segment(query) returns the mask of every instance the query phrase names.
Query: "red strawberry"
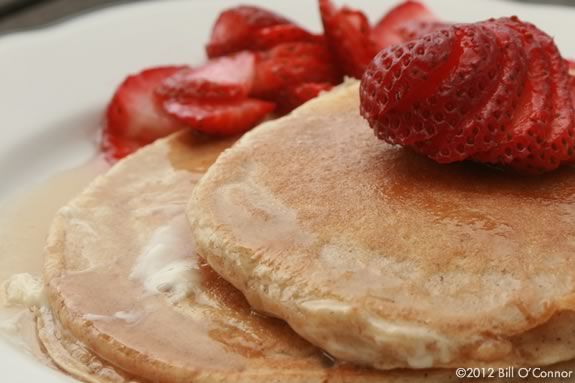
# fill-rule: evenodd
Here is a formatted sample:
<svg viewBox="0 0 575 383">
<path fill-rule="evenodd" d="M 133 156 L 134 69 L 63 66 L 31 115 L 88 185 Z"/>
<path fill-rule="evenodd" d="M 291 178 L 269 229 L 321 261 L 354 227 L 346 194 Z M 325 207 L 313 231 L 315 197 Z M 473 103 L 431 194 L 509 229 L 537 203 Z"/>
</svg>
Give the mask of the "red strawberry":
<svg viewBox="0 0 575 383">
<path fill-rule="evenodd" d="M 551 84 L 546 78 L 546 74 L 551 70 L 549 57 L 545 53 L 539 37 L 528 43 L 529 36 L 547 36 L 530 24 L 517 22 L 510 19 L 500 19 L 495 22 L 488 23 L 490 27 L 501 26 L 496 31 L 501 37 L 506 30 L 520 42 L 512 42 L 506 52 L 519 48 L 525 58 L 520 67 L 527 69 L 527 77 L 522 76 L 521 81 L 524 85 L 519 99 L 515 100 L 516 106 L 507 113 L 512 119 L 504 119 L 505 126 L 504 135 L 497 140 L 497 145 L 488 151 L 476 154 L 473 158 L 482 162 L 508 164 L 513 163 L 514 167 L 520 161 L 524 162 L 533 150 L 542 151 L 551 117 L 549 111 L 552 107 L 550 94 Z M 501 110 L 500 105 L 491 102 L 492 106 Z M 507 62 L 518 64 L 519 60 L 508 60 Z M 516 79 L 510 82 L 519 83 Z M 511 75 L 515 74 L 511 71 L 507 71 Z"/>
<path fill-rule="evenodd" d="M 175 98 L 183 100 L 189 99 L 220 100 L 237 100 L 245 98 L 251 90 L 255 67 L 255 56 L 249 52 L 242 52 L 233 56 L 218 58 L 210 61 L 201 67 L 194 69 L 186 68 L 179 71 L 164 80 L 156 92 L 160 99 Z"/>
<path fill-rule="evenodd" d="M 156 139 L 167 135 L 183 128 L 184 125 L 165 114 L 154 96 L 154 90 L 163 80 L 177 72 L 183 68 L 171 66 L 148 69 L 138 74 L 127 77 L 117 90 L 107 108 L 103 133 L 102 147 L 107 157 L 112 161 L 123 157 L 143 146 L 150 143 Z"/>
<path fill-rule="evenodd" d="M 283 114 L 287 113 L 319 95 L 322 91 L 329 91 L 334 86 L 330 83 L 304 83 L 294 87 L 290 87 L 281 93 L 277 100 L 278 104 L 277 109 L 278 113 Z"/>
<path fill-rule="evenodd" d="M 268 116 L 274 109 L 274 104 L 269 102 L 253 99 L 245 99 L 237 101 L 219 102 L 198 100 L 194 101 L 181 102 L 175 99 L 169 99 L 163 102 L 164 110 L 169 114 L 185 124 L 199 131 L 210 134 L 217 135 L 233 135 L 243 133 L 256 125 Z"/>
<path fill-rule="evenodd" d="M 255 78 L 252 92 L 254 96 L 272 100 L 276 100 L 280 92 L 286 88 L 309 82 L 320 82 L 337 83 L 341 80 L 337 70 L 332 64 L 332 57 L 328 49 L 323 44 L 307 43 L 287 43 L 275 47 L 268 51 L 257 53 Z"/>
<path fill-rule="evenodd" d="M 571 92 L 572 101 L 575 109 L 575 61 L 568 60 L 570 78 Z"/>
<path fill-rule="evenodd" d="M 571 76 L 570 78 L 571 94 L 572 105 L 574 110 L 575 110 L 575 76 Z"/>
<path fill-rule="evenodd" d="M 360 90 L 361 112 L 379 137 L 390 143 L 405 145 L 442 163 L 468 159 L 502 165 L 532 173 L 553 170 L 561 164 L 575 160 L 575 116 L 566 62 L 561 57 L 552 39 L 532 25 L 515 18 L 505 18 L 475 24 L 459 25 L 443 29 L 404 44 L 386 49 L 379 53 L 363 76 Z"/>
<path fill-rule="evenodd" d="M 378 51 L 378 46 L 372 38 L 371 29 L 367 18 L 362 12 L 344 7 L 337 10 L 330 0 L 319 0 L 320 9 L 326 40 L 344 74 L 356 78 L 360 78 L 367 66 Z"/>
<path fill-rule="evenodd" d="M 272 48 L 283 43 L 296 42 L 312 42 L 323 43 L 323 36 L 314 35 L 294 24 L 282 24 L 256 30 L 253 35 L 253 39 L 250 45 L 249 49 L 256 50 L 264 50 Z"/>
<path fill-rule="evenodd" d="M 226 55 L 244 50 L 257 50 L 269 48 L 277 44 L 286 42 L 315 40 L 314 36 L 289 20 L 268 10 L 253 6 L 239 6 L 226 10 L 220 14 L 213 27 L 210 40 L 206 47 L 207 55 L 211 58 Z"/>
<path fill-rule="evenodd" d="M 569 68 L 570 79 L 571 91 L 571 95 L 573 103 L 575 110 L 575 61 L 571 60 L 567 60 L 567 61 Z"/>
<path fill-rule="evenodd" d="M 418 1 L 406 0 L 406 1 L 390 10 L 376 25 L 373 29 L 373 38 L 378 43 L 379 47 L 383 48 L 388 46 L 402 43 L 430 32 L 443 26 L 427 7 Z"/>
<path fill-rule="evenodd" d="M 575 76 L 575 61 L 571 60 L 566 60 L 568 65 L 569 71 L 569 73 L 571 76 Z"/>
</svg>

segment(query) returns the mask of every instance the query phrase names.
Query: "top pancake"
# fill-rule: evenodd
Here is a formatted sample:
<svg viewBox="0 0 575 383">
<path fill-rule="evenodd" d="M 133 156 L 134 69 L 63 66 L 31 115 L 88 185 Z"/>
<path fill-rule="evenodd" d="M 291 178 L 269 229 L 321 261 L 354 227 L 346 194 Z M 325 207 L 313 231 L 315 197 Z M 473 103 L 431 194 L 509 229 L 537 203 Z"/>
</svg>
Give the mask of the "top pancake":
<svg viewBox="0 0 575 383">
<path fill-rule="evenodd" d="M 575 171 L 570 167 L 539 178 L 526 178 L 468 163 L 441 165 L 376 139 L 359 113 L 358 83 L 351 83 L 312 101 L 285 118 L 268 123 L 245 135 L 233 148 L 222 154 L 196 187 L 187 210 L 198 252 L 216 271 L 238 288 L 255 308 L 286 320 L 299 334 L 339 358 L 383 368 L 409 367 L 414 368 L 520 364 L 533 365 L 553 363 L 575 357 L 573 344 L 575 297 Z"/>
</svg>

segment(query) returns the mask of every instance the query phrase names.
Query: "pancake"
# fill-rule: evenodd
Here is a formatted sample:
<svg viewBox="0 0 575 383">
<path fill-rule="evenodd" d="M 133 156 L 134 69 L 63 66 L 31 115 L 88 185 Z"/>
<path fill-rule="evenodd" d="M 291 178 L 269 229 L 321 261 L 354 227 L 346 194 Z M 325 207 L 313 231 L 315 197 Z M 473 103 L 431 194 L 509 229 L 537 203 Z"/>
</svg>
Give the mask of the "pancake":
<svg viewBox="0 0 575 383">
<path fill-rule="evenodd" d="M 284 322 L 254 313 L 240 292 L 223 280 L 195 254 L 189 226 L 184 213 L 186 204 L 197 180 L 221 150 L 232 142 L 212 142 L 187 133 L 180 133 L 145 148 L 119 163 L 59 212 L 52 226 L 46 250 L 45 277 L 49 308 L 39 308 L 38 332 L 45 349 L 58 366 L 72 375 L 88 382 L 260 382 L 448 382 L 457 380 L 451 371 L 379 372 L 335 361 L 294 333 Z"/>
<path fill-rule="evenodd" d="M 195 188 L 187 210 L 197 251 L 211 267 L 244 294 L 253 308 L 287 321 L 298 334 L 337 358 L 381 369 L 480 366 L 545 365 L 575 358 L 575 170 L 568 167 L 542 177 L 521 177 L 470 163 L 442 165 L 376 139 L 359 112 L 358 82 L 353 82 L 308 103 L 285 118 L 267 123 L 244 136 L 234 147 L 221 155 Z"/>
</svg>

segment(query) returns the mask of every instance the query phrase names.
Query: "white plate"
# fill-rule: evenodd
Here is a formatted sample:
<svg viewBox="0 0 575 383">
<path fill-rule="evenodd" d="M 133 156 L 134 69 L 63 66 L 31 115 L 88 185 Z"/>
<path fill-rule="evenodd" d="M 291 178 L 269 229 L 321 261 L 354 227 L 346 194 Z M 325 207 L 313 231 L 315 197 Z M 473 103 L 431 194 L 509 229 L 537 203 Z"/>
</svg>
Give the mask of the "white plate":
<svg viewBox="0 0 575 383">
<path fill-rule="evenodd" d="M 207 38 L 211 24 L 221 9 L 238 4 L 238 0 L 190 0 L 146 2 L 110 8 L 82 16 L 49 28 L 0 37 L 0 195 L 0 199 L 40 181 L 56 171 L 79 164 L 94 155 L 101 113 L 116 85 L 128 74 L 149 66 L 165 64 L 198 63 L 203 59 L 203 45 Z M 575 57 L 575 40 L 573 36 L 575 9 L 544 6 L 530 6 L 512 2 L 476 0 L 429 0 L 429 4 L 444 20 L 469 21 L 515 14 L 526 20 L 531 21 L 554 36 L 563 54 L 568 57 Z M 0 341 L 0 373 L 4 382 L 17 383 L 42 382 L 46 383 L 70 381 L 67 377 L 45 367 Z M 249 0 L 249 3 L 269 7 L 316 31 L 321 29 L 315 0 Z M 347 4 L 364 9 L 375 20 L 395 1 L 373 0 L 348 0 Z"/>
</svg>

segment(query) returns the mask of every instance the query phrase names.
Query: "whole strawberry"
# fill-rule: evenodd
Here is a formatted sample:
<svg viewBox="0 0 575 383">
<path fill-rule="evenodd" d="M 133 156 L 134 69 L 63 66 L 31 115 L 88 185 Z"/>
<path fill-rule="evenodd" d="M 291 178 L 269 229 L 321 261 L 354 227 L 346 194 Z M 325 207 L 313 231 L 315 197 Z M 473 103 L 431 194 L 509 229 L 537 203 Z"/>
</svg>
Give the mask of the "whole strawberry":
<svg viewBox="0 0 575 383">
<path fill-rule="evenodd" d="M 378 137 L 390 143 L 404 145 L 441 163 L 446 163 L 468 159 L 492 164 L 503 165 L 529 173 L 549 171 L 574 160 L 575 138 L 575 121 L 567 63 L 560 55 L 552 39 L 533 25 L 513 17 L 443 28 L 406 43 L 386 48 L 376 56 L 363 75 L 360 88 L 361 111 Z"/>
</svg>

